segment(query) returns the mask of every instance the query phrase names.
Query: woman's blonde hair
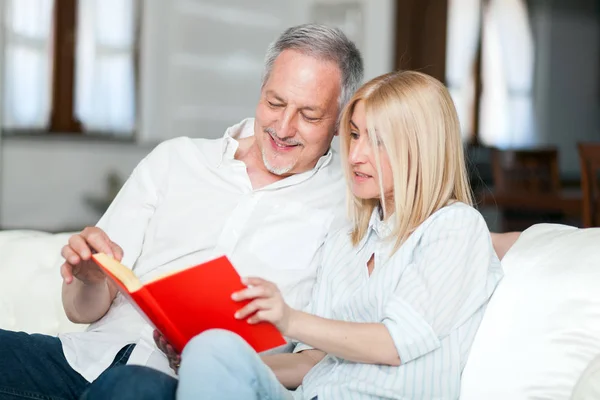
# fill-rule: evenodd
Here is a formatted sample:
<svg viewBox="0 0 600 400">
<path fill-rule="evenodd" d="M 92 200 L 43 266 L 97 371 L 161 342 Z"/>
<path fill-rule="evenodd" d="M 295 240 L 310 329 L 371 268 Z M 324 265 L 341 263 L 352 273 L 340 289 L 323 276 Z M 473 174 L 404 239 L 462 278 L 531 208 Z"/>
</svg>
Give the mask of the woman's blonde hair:
<svg viewBox="0 0 600 400">
<path fill-rule="evenodd" d="M 351 193 L 350 186 L 353 172 L 348 160 L 351 128 L 350 123 L 355 106 L 360 101 L 364 102 L 366 125 L 372 145 L 375 150 L 378 140 L 388 154 L 392 172 L 394 213 L 391 217 L 394 228 L 390 238 L 396 238 L 395 252 L 415 229 L 437 210 L 453 202 L 457 201 L 473 205 L 472 194 L 467 175 L 458 117 L 452 100 L 445 86 L 434 78 L 422 73 L 411 71 L 398 71 L 377 77 L 363 85 L 354 95 L 344 110 L 340 125 L 341 153 L 348 186 L 348 203 L 350 215 L 353 222 L 352 242 L 357 245 L 367 232 L 371 215 L 376 207 L 381 206 L 384 214 L 386 214 L 382 181 L 381 164 L 378 151 L 374 151 L 381 193 L 381 205 L 379 199 L 359 199 Z"/>
</svg>

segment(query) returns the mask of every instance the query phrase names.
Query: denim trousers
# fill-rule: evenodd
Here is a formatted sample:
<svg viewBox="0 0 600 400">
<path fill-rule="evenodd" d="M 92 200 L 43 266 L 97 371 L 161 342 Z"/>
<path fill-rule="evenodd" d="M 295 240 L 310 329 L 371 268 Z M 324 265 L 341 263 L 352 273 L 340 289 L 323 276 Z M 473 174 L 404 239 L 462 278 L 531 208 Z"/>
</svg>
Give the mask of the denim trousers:
<svg viewBox="0 0 600 400">
<path fill-rule="evenodd" d="M 122 400 L 170 400 L 176 398 L 180 400 L 197 399 L 234 400 L 282 400 L 292 399 L 291 393 L 279 383 L 273 372 L 266 366 L 252 348 L 238 336 L 225 330 L 211 330 L 197 336 L 188 343 L 183 351 L 181 365 L 179 371 L 179 381 L 163 373 L 148 367 L 130 365 L 118 366 L 104 373 L 88 387 L 82 399 L 87 400 L 115 399 Z"/>
<path fill-rule="evenodd" d="M 63 353 L 61 342 L 58 338 L 46 335 L 7 331 L 0 329 L 0 400 L 21 400 L 26 399 L 49 400 L 64 400 L 79 399 L 90 383 L 70 367 Z M 126 363 L 135 345 L 131 344 L 125 347 L 118 353 L 109 369 Z"/>
<path fill-rule="evenodd" d="M 148 367 L 131 365 L 116 366 L 106 371 L 85 390 L 82 400 L 101 400 L 105 399 L 126 400 L 170 400 L 176 398 L 180 400 L 202 399 L 231 400 L 288 400 L 293 399 L 292 393 L 280 384 L 273 372 L 265 365 L 257 354 L 242 338 L 228 331 L 220 330 L 211 330 L 198 335 L 188 343 L 183 352 L 179 375 L 179 381 L 166 374 Z"/>
<path fill-rule="evenodd" d="M 255 400 L 286 400 L 293 399 L 292 393 L 279 382 L 271 369 L 264 364 L 258 355 L 242 338 L 235 334 L 224 330 L 209 330 L 195 337 L 187 344 L 183 352 L 181 365 L 179 371 L 179 385 L 177 389 L 177 400 L 210 399 L 236 400 L 240 399 Z"/>
</svg>

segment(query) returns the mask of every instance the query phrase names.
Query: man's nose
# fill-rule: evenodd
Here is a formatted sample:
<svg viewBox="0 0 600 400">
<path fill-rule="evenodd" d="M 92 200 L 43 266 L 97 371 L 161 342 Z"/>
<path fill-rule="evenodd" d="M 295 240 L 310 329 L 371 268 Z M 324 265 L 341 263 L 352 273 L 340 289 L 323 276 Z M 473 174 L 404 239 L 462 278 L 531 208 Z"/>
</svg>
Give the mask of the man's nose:
<svg viewBox="0 0 600 400">
<path fill-rule="evenodd" d="M 280 123 L 280 127 L 277 133 L 280 139 L 284 139 L 294 137 L 297 131 L 296 126 L 296 115 L 290 110 L 286 109 L 283 113 Z"/>
</svg>

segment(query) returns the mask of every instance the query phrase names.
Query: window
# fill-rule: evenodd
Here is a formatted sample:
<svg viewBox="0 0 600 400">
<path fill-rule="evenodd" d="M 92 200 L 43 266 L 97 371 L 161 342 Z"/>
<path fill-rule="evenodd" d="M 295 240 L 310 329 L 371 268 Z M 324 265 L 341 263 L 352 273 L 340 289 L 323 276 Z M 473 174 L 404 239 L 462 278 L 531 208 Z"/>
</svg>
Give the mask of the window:
<svg viewBox="0 0 600 400">
<path fill-rule="evenodd" d="M 3 117 L 2 122 L 3 129 L 15 132 L 47 131 L 59 133 L 78 133 L 125 137 L 131 137 L 135 129 L 136 117 L 136 71 L 139 5 L 136 0 L 6 0 L 5 16 Z"/>
<path fill-rule="evenodd" d="M 446 77 L 449 88 L 457 107 L 463 130 L 463 136 L 466 141 L 497 147 L 521 147 L 533 144 L 536 140 L 532 99 L 534 59 L 534 44 L 525 0 L 449 0 L 449 6 L 447 48 L 447 68 Z"/>
</svg>

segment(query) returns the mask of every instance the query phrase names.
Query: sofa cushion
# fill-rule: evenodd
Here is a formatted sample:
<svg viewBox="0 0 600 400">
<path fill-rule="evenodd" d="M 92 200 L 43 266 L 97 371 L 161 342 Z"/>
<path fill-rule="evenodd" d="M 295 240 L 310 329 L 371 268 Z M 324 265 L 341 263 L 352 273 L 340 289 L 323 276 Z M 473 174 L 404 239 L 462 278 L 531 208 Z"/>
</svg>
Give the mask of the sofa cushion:
<svg viewBox="0 0 600 400">
<path fill-rule="evenodd" d="M 59 268 L 63 260 L 60 255 L 60 251 L 63 245 L 67 243 L 70 233 L 58 234 L 52 234 L 35 231 L 0 231 L 0 329 L 23 331 L 31 333 L 35 332 L 55 335 L 60 332 L 83 330 L 84 326 L 71 323 L 66 317 L 62 308 L 61 295 L 62 280 Z"/>
<path fill-rule="evenodd" d="M 462 379 L 461 400 L 569 399 L 576 383 L 592 359 L 600 353 L 600 229 L 579 229 L 563 225 L 541 224 L 530 228 L 523 233 L 502 261 L 505 275 L 492 298 L 475 339 Z"/>
</svg>

